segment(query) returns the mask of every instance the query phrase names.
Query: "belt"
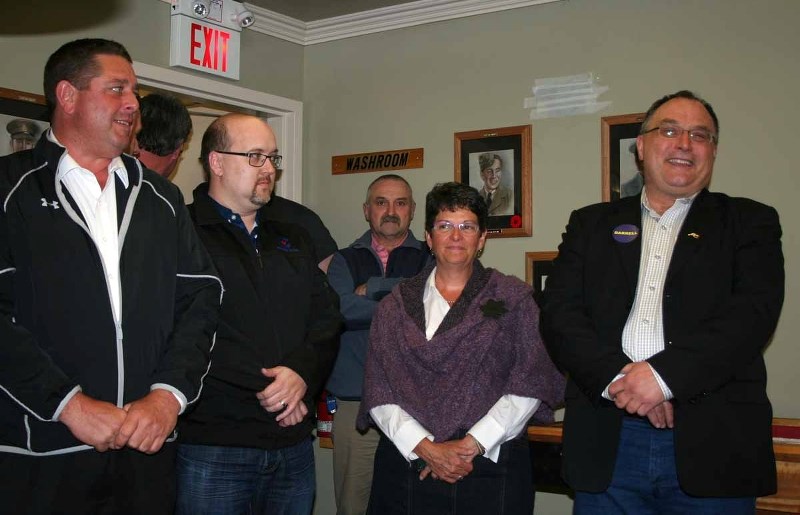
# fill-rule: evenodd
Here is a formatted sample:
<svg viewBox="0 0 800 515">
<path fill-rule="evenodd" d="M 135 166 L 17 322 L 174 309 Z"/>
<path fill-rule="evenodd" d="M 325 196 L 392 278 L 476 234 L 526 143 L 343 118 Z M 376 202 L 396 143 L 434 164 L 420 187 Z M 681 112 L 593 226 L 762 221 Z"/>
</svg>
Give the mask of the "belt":
<svg viewBox="0 0 800 515">
<path fill-rule="evenodd" d="M 632 414 L 625 411 L 624 413 L 624 417 L 627 418 L 645 421 L 649 422 L 646 416 L 641 416 L 637 414 Z"/>
</svg>

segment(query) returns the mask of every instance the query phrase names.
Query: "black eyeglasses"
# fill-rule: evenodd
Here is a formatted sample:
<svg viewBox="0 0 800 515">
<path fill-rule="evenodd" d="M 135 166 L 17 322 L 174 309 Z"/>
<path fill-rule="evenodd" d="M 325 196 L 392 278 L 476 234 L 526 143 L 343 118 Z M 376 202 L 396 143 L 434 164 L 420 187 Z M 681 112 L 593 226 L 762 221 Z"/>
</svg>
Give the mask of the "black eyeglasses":
<svg viewBox="0 0 800 515">
<path fill-rule="evenodd" d="M 700 128 L 694 129 L 688 129 L 675 125 L 670 125 L 664 124 L 647 130 L 641 131 L 641 134 L 646 134 L 654 131 L 658 131 L 659 135 L 668 139 L 673 139 L 681 137 L 687 131 L 691 142 L 704 144 L 707 143 L 716 143 L 717 139 L 716 135 L 705 129 Z"/>
<path fill-rule="evenodd" d="M 260 167 L 264 165 L 268 158 L 276 169 L 280 168 L 282 161 L 282 155 L 272 154 L 269 155 L 257 152 L 233 152 L 216 150 L 215 152 L 223 154 L 242 156 L 248 157 L 249 166 Z"/>
</svg>

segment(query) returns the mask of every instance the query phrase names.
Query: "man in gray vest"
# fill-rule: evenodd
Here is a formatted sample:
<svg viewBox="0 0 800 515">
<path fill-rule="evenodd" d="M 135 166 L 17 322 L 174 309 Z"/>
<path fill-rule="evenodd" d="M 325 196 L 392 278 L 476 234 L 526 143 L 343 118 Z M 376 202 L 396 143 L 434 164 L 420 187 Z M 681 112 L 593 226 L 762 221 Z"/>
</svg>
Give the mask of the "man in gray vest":
<svg viewBox="0 0 800 515">
<path fill-rule="evenodd" d="M 375 308 L 380 300 L 399 282 L 420 272 L 429 261 L 430 254 L 425 243 L 416 239 L 409 229 L 415 209 L 411 188 L 407 181 L 398 175 L 388 174 L 375 179 L 368 188 L 363 210 L 370 229 L 348 247 L 335 253 L 328 270 L 329 283 L 340 296 L 340 310 L 345 319 L 345 331 L 341 337 L 339 354 L 326 388 L 336 397 L 337 409 L 333 424 L 334 460 L 334 483 L 338 515 L 360 515 L 365 513 L 370 494 L 373 460 L 379 437 L 378 432 L 372 428 L 364 434 L 357 431 L 355 423 L 361 400 L 365 358 L 367 350 L 369 330 Z"/>
</svg>

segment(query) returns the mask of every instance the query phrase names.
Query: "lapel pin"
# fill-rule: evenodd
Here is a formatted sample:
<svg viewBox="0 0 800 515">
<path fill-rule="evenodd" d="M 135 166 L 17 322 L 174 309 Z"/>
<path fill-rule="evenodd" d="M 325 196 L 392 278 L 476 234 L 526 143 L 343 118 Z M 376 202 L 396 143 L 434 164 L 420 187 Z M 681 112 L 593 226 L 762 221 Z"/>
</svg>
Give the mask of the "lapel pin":
<svg viewBox="0 0 800 515">
<path fill-rule="evenodd" d="M 692 232 L 693 233 L 688 233 L 688 236 L 695 239 L 700 239 L 700 235 L 696 233 Z"/>
</svg>

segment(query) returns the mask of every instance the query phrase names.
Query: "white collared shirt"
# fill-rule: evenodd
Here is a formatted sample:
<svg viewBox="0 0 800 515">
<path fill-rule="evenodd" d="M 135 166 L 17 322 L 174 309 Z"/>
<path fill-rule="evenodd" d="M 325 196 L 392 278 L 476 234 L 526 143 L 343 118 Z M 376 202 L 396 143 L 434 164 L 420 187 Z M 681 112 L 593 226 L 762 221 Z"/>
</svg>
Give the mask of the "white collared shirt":
<svg viewBox="0 0 800 515">
<path fill-rule="evenodd" d="M 635 300 L 623 331 L 622 340 L 623 351 L 634 362 L 645 361 L 655 354 L 664 350 L 663 305 L 663 293 L 667 274 L 676 241 L 696 195 L 676 200 L 673 205 L 661 215 L 652 209 L 647 198 L 646 185 L 641 194 L 642 228 L 642 236 L 639 273 Z M 672 399 L 673 395 L 669 387 L 655 370 L 650 366 L 666 400 Z M 603 393 L 604 397 L 610 400 L 607 386 Z M 619 374 L 613 380 L 620 379 L 623 375 Z"/>
<path fill-rule="evenodd" d="M 541 401 L 537 399 L 507 394 L 502 396 L 478 422 L 468 431 L 486 450 L 484 456 L 496 463 L 499 459 L 500 445 L 520 434 L 539 405 Z M 401 454 L 409 461 L 419 457 L 412 451 L 424 437 L 434 441 L 433 435 L 397 404 L 388 404 L 375 407 L 370 410 L 371 417 L 382 431 L 395 445 Z M 427 281 L 423 296 L 426 324 L 426 339 L 430 341 L 449 310 L 450 306 L 435 286 L 435 276 L 436 268 L 434 268 Z"/>
<path fill-rule="evenodd" d="M 115 176 L 120 179 L 126 189 L 129 184 L 128 173 L 120 157 L 113 158 L 108 165 L 108 178 L 102 191 L 94 174 L 81 166 L 65 151 L 58 165 L 56 180 L 63 182 L 83 216 L 87 227 L 100 255 L 109 292 L 116 327 L 121 327 L 122 320 L 121 301 L 121 283 L 119 271 L 119 246 Z M 52 142 L 60 144 L 51 130 L 48 135 Z"/>
</svg>

